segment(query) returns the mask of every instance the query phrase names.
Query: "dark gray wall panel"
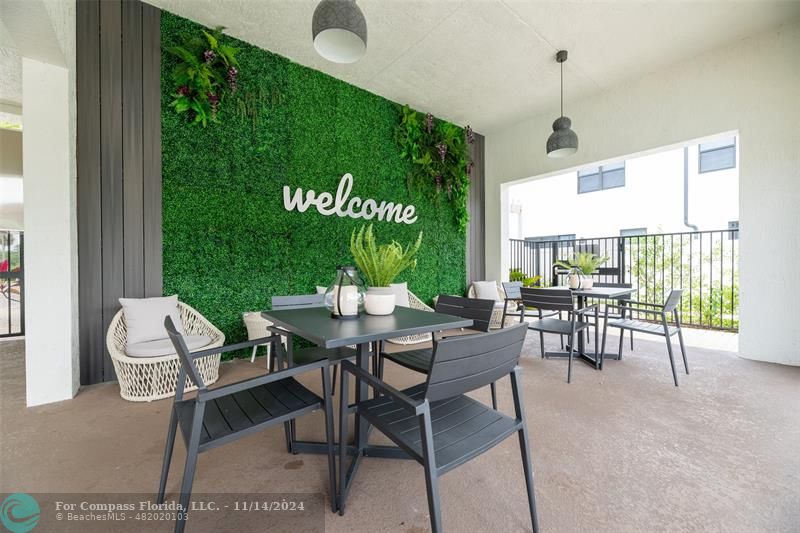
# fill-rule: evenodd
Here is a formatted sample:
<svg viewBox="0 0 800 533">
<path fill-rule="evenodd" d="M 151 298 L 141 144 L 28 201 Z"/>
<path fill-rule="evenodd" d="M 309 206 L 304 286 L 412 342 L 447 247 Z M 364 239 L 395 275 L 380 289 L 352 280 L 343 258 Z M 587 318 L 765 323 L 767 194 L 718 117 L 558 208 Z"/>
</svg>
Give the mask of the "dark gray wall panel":
<svg viewBox="0 0 800 533">
<path fill-rule="evenodd" d="M 101 202 L 100 171 L 100 84 L 99 1 L 79 0 L 76 6 L 77 85 L 77 190 L 79 269 L 79 326 L 81 383 L 94 383 L 103 380 L 103 363 L 102 358 L 88 356 L 88 354 L 104 354 L 104 331 L 102 327 L 102 261 L 100 208 Z"/>
<path fill-rule="evenodd" d="M 143 69 L 142 76 L 143 110 L 143 160 L 144 164 L 143 187 L 144 259 L 144 272 L 145 296 L 160 296 L 162 292 L 162 186 L 161 163 L 161 96 L 160 85 L 161 63 L 160 32 L 160 10 L 143 2 L 142 7 L 143 35 L 142 48 Z"/>
<path fill-rule="evenodd" d="M 86 384 L 115 379 L 113 367 L 105 346 L 105 337 L 110 321 L 119 308 L 118 298 L 161 295 L 161 164 L 160 133 L 160 11 L 137 0 L 77 0 L 78 199 L 81 383 Z"/>
<path fill-rule="evenodd" d="M 122 63 L 123 119 L 124 129 L 122 133 L 123 161 L 123 225 L 124 295 L 134 297 L 144 297 L 144 265 L 142 258 L 144 230 L 143 225 L 143 139 L 142 16 L 142 6 L 139 2 L 126 1 L 122 2 Z"/>
<path fill-rule="evenodd" d="M 470 219 L 467 240 L 467 251 L 468 255 L 467 264 L 467 282 L 485 280 L 485 160 L 484 156 L 485 148 L 485 137 L 475 133 L 475 140 L 470 149 L 470 154 L 474 164 L 470 186 L 468 204 Z"/>
</svg>

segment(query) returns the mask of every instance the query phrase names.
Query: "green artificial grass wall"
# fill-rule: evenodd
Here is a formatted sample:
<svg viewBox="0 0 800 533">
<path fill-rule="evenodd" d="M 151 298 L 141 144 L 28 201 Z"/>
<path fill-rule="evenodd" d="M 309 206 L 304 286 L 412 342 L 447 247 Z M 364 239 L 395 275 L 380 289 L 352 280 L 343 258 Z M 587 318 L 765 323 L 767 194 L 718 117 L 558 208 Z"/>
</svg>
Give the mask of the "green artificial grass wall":
<svg viewBox="0 0 800 533">
<path fill-rule="evenodd" d="M 273 295 L 314 293 L 316 285 L 328 285 L 334 278 L 336 265 L 354 263 L 348 249 L 351 232 L 362 225 L 363 220 L 320 215 L 313 206 L 303 213 L 283 209 L 283 185 L 334 193 L 342 175 L 350 172 L 355 179 L 351 195 L 416 205 L 418 220 L 412 225 L 372 220 L 379 241 L 395 239 L 404 244 L 412 242 L 421 230 L 424 235 L 416 270 L 403 273 L 398 281 L 407 281 L 411 290 L 426 302 L 439 293 L 464 294 L 466 281 L 465 234 L 457 228 L 452 206 L 445 200 L 438 202 L 421 191 L 409 191 L 406 180 L 410 164 L 402 160 L 393 134 L 401 116 L 398 104 L 244 42 L 226 36 L 227 43 L 240 48 L 238 96 L 262 95 L 257 124 L 239 113 L 232 99 L 223 101 L 217 122 L 204 127 L 190 123 L 186 114 L 179 115 L 169 106 L 175 90 L 170 76 L 176 60 L 162 51 L 161 85 L 162 103 L 163 253 L 164 294 L 174 294 L 198 310 L 225 333 L 227 343 L 247 338 L 240 313 L 268 308 Z M 180 43 L 184 35 L 200 32 L 201 26 L 163 10 L 161 20 L 161 48 Z"/>
</svg>

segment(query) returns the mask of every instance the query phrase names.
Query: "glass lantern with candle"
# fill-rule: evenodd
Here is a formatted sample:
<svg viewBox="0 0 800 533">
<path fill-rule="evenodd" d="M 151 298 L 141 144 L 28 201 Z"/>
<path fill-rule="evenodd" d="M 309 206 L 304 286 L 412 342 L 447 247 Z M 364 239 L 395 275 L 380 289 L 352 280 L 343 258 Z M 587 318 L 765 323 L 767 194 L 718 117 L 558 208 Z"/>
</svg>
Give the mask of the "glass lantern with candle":
<svg viewBox="0 0 800 533">
<path fill-rule="evenodd" d="M 363 310 L 366 290 L 363 282 L 355 266 L 338 266 L 335 280 L 327 289 L 325 293 L 325 305 L 331 313 L 332 318 L 341 319 L 357 319 Z"/>
</svg>

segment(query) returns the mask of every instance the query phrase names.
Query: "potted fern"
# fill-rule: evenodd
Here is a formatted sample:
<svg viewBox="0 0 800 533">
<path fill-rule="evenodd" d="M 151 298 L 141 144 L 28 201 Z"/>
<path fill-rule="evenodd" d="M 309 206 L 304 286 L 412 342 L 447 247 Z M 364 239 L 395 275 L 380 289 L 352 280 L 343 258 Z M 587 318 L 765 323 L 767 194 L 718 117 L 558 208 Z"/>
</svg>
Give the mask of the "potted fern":
<svg viewBox="0 0 800 533">
<path fill-rule="evenodd" d="M 582 289 L 591 289 L 593 285 L 592 273 L 596 271 L 598 267 L 606 263 L 610 258 L 606 256 L 599 256 L 590 252 L 578 252 L 566 261 L 555 261 L 554 265 L 571 270 L 568 278 L 569 280 L 569 287 L 572 289 L 584 288 Z"/>
<path fill-rule="evenodd" d="M 351 234 L 350 248 L 356 264 L 368 285 L 364 305 L 367 313 L 373 315 L 388 315 L 394 311 L 396 300 L 394 291 L 390 285 L 403 270 L 416 267 L 416 255 L 421 245 L 422 239 L 421 231 L 415 243 L 404 247 L 394 240 L 386 244 L 377 244 L 371 224 Z"/>
</svg>

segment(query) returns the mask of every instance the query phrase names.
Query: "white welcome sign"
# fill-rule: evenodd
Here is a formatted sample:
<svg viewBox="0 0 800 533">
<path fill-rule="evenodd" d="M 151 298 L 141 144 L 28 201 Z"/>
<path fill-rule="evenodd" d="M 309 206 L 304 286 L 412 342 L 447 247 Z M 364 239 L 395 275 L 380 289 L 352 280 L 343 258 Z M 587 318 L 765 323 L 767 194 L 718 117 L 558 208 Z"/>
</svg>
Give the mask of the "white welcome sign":
<svg viewBox="0 0 800 533">
<path fill-rule="evenodd" d="M 307 190 L 303 196 L 303 189 L 298 187 L 292 194 L 289 186 L 283 186 L 283 198 L 284 208 L 288 211 L 298 210 L 301 214 L 313 205 L 319 213 L 325 216 L 336 215 L 340 217 L 361 218 L 368 220 L 375 218 L 380 221 L 392 221 L 398 223 L 412 224 L 417 221 L 416 209 L 414 205 L 404 206 L 400 203 L 383 201 L 379 202 L 373 199 L 362 200 L 358 195 L 349 199 L 353 184 L 353 176 L 348 172 L 340 180 L 335 197 L 330 192 L 323 192 L 318 195 L 314 190 Z"/>
</svg>

